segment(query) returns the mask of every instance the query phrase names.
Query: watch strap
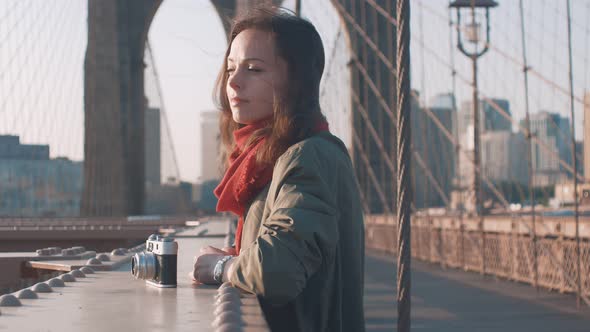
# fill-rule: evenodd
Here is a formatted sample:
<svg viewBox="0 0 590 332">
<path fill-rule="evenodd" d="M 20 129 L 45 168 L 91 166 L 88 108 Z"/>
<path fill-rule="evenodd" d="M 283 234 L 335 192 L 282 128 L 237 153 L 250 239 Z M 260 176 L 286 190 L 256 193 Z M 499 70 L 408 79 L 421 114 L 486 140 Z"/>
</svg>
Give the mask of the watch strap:
<svg viewBox="0 0 590 332">
<path fill-rule="evenodd" d="M 230 256 L 225 256 L 219 260 L 216 264 L 214 268 L 214 272 L 213 276 L 215 281 L 220 284 L 222 283 L 223 273 L 225 265 L 233 256 L 229 255 Z"/>
</svg>

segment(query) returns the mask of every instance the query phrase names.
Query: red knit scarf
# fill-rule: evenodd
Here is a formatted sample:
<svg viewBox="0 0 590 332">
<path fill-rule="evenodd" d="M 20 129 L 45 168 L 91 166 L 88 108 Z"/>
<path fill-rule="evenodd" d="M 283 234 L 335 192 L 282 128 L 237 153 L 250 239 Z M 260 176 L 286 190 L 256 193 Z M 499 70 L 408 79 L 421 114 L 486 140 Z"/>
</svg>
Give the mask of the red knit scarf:
<svg viewBox="0 0 590 332">
<path fill-rule="evenodd" d="M 244 214 L 248 205 L 272 179 L 273 165 L 260 165 L 256 161 L 256 156 L 260 147 L 264 145 L 266 138 L 261 138 L 252 143 L 247 147 L 245 146 L 249 138 L 255 131 L 264 127 L 267 122 L 261 122 L 254 124 L 245 126 L 233 132 L 236 145 L 234 150 L 229 157 L 230 165 L 225 174 L 220 184 L 215 188 L 214 193 L 218 199 L 218 203 L 216 208 L 217 212 L 225 211 L 234 212 L 239 218 L 235 236 L 235 245 L 236 253 L 240 254 L 242 233 L 244 221 Z M 315 132 L 325 131 L 329 131 L 328 122 L 322 121 L 315 127 Z"/>
</svg>

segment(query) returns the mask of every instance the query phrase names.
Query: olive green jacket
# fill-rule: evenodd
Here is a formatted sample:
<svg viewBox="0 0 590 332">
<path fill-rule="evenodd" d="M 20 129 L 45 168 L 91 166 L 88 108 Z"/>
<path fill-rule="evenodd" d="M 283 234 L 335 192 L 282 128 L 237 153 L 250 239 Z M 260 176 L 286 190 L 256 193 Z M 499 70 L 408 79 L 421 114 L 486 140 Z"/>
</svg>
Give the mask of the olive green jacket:
<svg viewBox="0 0 590 332">
<path fill-rule="evenodd" d="M 229 277 L 234 286 L 257 295 L 266 318 L 272 331 L 364 331 L 363 291 L 364 279 L 364 227 L 362 210 L 352 164 L 344 144 L 334 136 L 325 131 L 290 147 L 276 162 L 271 183 L 255 198 L 247 210 L 242 237 L 242 249 L 234 264 L 233 271 Z"/>
</svg>

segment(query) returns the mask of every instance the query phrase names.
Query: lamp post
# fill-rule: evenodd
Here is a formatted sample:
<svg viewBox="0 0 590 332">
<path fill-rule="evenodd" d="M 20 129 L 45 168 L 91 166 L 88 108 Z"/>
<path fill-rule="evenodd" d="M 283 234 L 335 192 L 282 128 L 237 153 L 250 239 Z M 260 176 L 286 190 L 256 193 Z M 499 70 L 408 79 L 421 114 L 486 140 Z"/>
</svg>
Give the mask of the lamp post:
<svg viewBox="0 0 590 332">
<path fill-rule="evenodd" d="M 456 0 L 448 5 L 456 10 L 457 18 L 457 25 L 458 40 L 457 45 L 460 51 L 472 60 L 473 74 L 473 104 L 474 152 L 473 161 L 474 169 L 472 182 L 468 198 L 471 202 L 477 216 L 482 215 L 481 172 L 480 133 L 478 86 L 477 73 L 477 59 L 488 51 L 490 37 L 489 14 L 489 9 L 498 6 L 497 2 L 493 0 Z M 480 43 L 480 22 L 477 21 L 476 16 L 482 9 L 485 13 L 486 39 L 482 50 L 477 49 Z M 471 22 L 461 26 L 461 12 L 465 12 L 471 14 Z M 463 36 L 462 29 L 468 42 L 472 45 L 472 50 L 466 49 L 463 42 Z"/>
<path fill-rule="evenodd" d="M 295 3 L 295 12 L 296 16 L 301 17 L 301 0 L 296 0 Z"/>
</svg>

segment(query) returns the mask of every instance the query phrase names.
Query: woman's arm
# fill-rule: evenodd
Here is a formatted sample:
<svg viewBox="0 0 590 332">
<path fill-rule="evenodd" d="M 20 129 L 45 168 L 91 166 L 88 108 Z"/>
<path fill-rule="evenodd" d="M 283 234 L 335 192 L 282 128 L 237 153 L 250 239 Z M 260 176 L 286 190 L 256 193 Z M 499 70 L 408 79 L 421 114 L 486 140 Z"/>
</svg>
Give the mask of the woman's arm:
<svg viewBox="0 0 590 332">
<path fill-rule="evenodd" d="M 335 200 L 337 169 L 329 169 L 329 164 L 321 160 L 314 146 L 306 148 L 300 147 L 289 151 L 277 161 L 268 197 L 270 214 L 262 223 L 262 233 L 251 246 L 241 252 L 239 256 L 232 260 L 226 268 L 229 281 L 235 286 L 263 297 L 272 303 L 283 304 L 293 300 L 304 288 L 308 279 L 319 269 L 322 264 L 333 259 L 338 240 L 338 213 Z"/>
</svg>

